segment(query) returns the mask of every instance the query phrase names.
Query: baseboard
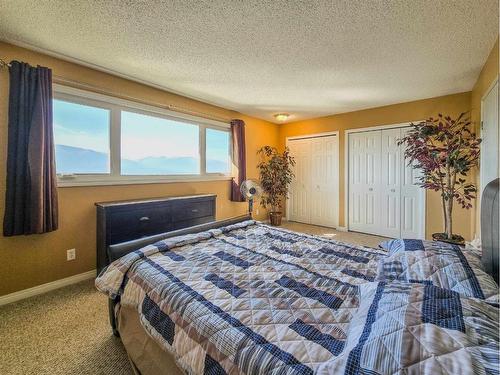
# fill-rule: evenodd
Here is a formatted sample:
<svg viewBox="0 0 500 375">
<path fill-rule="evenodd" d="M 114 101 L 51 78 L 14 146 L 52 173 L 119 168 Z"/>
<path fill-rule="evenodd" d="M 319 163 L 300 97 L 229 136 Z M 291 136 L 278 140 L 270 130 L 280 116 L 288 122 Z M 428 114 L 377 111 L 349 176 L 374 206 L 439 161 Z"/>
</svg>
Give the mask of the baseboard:
<svg viewBox="0 0 500 375">
<path fill-rule="evenodd" d="M 348 232 L 348 231 L 347 227 L 337 226 L 336 229 L 337 231 L 344 232 Z"/>
<path fill-rule="evenodd" d="M 65 278 L 26 289 L 2 296 L 0 296 L 0 306 L 15 302 L 26 298 L 38 295 L 66 286 L 80 282 L 86 280 L 91 279 L 96 277 L 96 269 L 90 271 Z"/>
</svg>

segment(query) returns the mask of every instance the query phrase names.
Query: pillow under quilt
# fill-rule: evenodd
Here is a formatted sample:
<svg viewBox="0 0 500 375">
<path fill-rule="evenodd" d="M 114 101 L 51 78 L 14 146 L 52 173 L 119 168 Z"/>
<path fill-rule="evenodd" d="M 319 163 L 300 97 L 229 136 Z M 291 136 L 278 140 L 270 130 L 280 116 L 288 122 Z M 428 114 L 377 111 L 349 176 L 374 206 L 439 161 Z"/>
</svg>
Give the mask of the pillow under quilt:
<svg viewBox="0 0 500 375">
<path fill-rule="evenodd" d="M 498 297 L 499 289 L 492 277 L 483 270 L 480 257 L 469 251 L 462 251 L 459 246 L 440 242 L 416 240 L 387 240 L 389 255 L 381 259 L 378 264 L 377 281 L 389 281 L 396 280 L 417 283 L 428 284 L 455 291 L 465 296 L 483 299 L 487 299 L 493 303 L 498 303 Z"/>
<path fill-rule="evenodd" d="M 387 240 L 380 243 L 379 247 L 388 251 L 389 255 L 392 255 L 399 252 L 404 251 L 424 251 L 427 249 L 452 249 L 458 246 L 456 245 L 438 241 L 432 241 L 416 239 L 390 239 L 392 240 Z"/>
</svg>

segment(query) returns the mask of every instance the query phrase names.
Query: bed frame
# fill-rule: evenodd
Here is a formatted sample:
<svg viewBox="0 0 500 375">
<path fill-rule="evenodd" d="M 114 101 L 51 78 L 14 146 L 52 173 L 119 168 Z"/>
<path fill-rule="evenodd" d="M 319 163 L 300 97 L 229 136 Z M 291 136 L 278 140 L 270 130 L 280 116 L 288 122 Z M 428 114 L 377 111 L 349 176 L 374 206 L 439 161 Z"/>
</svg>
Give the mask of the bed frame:
<svg viewBox="0 0 500 375">
<path fill-rule="evenodd" d="M 238 223 L 244 221 L 253 219 L 249 214 L 223 220 L 215 221 L 182 229 L 159 234 L 121 243 L 110 245 L 107 249 L 107 256 L 108 264 L 131 252 L 142 248 L 146 246 L 168 238 L 205 231 Z M 109 317 L 113 332 L 115 336 L 119 337 L 119 333 L 117 329 L 115 317 L 115 307 L 117 303 L 111 299 L 108 300 L 109 310 Z"/>
<path fill-rule="evenodd" d="M 481 223 L 482 261 L 485 271 L 492 275 L 496 282 L 499 283 L 499 275 L 500 241 L 499 237 L 500 227 L 499 217 L 500 205 L 500 196 L 499 192 L 500 188 L 500 179 L 497 178 L 486 185 L 482 195 L 481 204 Z"/>
</svg>

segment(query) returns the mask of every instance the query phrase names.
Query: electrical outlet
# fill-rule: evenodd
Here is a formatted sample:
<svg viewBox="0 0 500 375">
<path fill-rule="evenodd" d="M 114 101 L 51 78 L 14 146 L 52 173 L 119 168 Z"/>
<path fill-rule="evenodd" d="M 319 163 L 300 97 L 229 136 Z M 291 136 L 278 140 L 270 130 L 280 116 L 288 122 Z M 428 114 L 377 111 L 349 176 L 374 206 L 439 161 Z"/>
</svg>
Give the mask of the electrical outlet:
<svg viewBox="0 0 500 375">
<path fill-rule="evenodd" d="M 76 258 L 76 249 L 75 248 L 67 250 L 67 261 L 75 260 Z"/>
<path fill-rule="evenodd" d="M 257 208 L 256 211 L 256 215 L 259 215 L 259 208 Z"/>
</svg>

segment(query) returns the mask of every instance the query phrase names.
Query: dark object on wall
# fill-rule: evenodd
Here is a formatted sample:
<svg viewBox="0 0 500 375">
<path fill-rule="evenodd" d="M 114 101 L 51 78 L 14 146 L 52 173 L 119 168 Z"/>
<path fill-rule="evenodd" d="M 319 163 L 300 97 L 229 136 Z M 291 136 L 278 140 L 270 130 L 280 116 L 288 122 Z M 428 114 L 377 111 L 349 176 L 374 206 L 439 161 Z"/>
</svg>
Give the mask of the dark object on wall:
<svg viewBox="0 0 500 375">
<path fill-rule="evenodd" d="M 237 170 L 236 176 L 233 178 L 231 186 L 231 201 L 242 202 L 245 200 L 240 191 L 241 184 L 246 178 L 246 158 L 245 135 L 245 125 L 244 121 L 237 119 L 231 121 L 232 147 L 232 158 Z"/>
<path fill-rule="evenodd" d="M 136 200 L 96 203 L 97 211 L 97 269 L 98 275 L 109 262 L 107 250 L 110 245 L 138 239 L 145 237 L 215 221 L 215 211 L 216 195 L 195 195 L 189 196 L 159 198 L 143 200 Z"/>
<path fill-rule="evenodd" d="M 500 179 L 498 178 L 487 184 L 482 194 L 481 205 L 481 226 L 482 260 L 483 265 L 486 271 L 491 274 L 497 283 L 499 282 L 499 275 L 500 241 L 499 237 L 500 225 L 499 219 L 500 201 L 499 191 L 500 189 Z"/>
<path fill-rule="evenodd" d="M 4 236 L 24 235 L 49 232 L 57 229 L 58 224 L 57 178 L 56 173 L 53 138 L 52 107 L 52 74 L 50 69 L 43 67 L 32 67 L 25 63 L 12 61 L 10 70 L 7 172 L 4 225 L 3 230 Z"/>
</svg>

